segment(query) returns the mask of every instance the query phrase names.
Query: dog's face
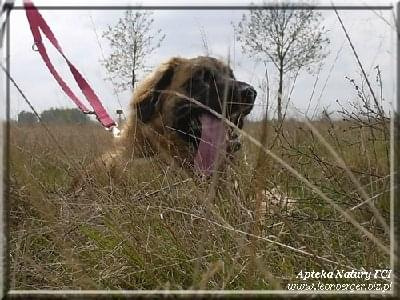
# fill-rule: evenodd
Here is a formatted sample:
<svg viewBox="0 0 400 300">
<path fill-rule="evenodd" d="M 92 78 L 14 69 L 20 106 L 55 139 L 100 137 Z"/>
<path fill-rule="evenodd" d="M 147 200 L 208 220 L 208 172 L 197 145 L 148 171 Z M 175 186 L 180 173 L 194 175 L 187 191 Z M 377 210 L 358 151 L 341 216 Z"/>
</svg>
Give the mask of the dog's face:
<svg viewBox="0 0 400 300">
<path fill-rule="evenodd" d="M 180 156 L 202 173 L 208 176 L 212 171 L 220 152 L 225 157 L 231 155 L 240 148 L 240 143 L 234 129 L 226 125 L 224 121 L 212 114 L 210 110 L 223 115 L 241 129 L 243 125 L 243 118 L 251 112 L 256 96 L 256 92 L 253 87 L 246 83 L 236 80 L 231 69 L 219 60 L 208 57 L 198 57 L 193 59 L 174 58 L 156 70 L 144 84 L 139 87 L 139 91 L 135 94 L 133 106 L 137 113 L 138 118 L 144 123 L 151 126 L 163 136 L 174 143 L 179 150 Z"/>
</svg>

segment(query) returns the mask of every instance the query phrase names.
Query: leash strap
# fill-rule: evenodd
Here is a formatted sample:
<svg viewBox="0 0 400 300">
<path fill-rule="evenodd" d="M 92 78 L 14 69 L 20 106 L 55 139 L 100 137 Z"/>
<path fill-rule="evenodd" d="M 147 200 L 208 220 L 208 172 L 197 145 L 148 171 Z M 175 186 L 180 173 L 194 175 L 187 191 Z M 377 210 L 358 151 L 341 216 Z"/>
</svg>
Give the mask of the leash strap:
<svg viewBox="0 0 400 300">
<path fill-rule="evenodd" d="M 101 124 L 108 129 L 117 125 L 108 114 L 95 93 L 88 83 L 81 74 L 65 55 L 62 50 L 62 49 L 50 28 L 46 22 L 32 2 L 28 0 L 24 0 L 24 5 L 26 14 L 34 40 L 34 44 L 50 72 L 63 90 L 79 108 L 84 113 L 88 114 L 90 111 L 79 99 L 72 91 L 56 70 L 50 60 L 47 54 L 46 49 L 43 43 L 40 29 L 50 42 L 64 58 L 74 78 L 85 97 L 90 104 L 94 111 L 94 113 Z"/>
</svg>

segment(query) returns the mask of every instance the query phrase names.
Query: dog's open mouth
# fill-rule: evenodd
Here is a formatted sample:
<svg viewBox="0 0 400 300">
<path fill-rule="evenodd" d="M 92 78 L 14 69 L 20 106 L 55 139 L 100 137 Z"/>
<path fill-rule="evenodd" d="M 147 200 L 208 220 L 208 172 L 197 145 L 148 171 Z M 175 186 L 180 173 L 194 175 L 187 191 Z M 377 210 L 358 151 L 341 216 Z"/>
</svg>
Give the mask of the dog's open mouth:
<svg viewBox="0 0 400 300">
<path fill-rule="evenodd" d="M 199 140 L 196 154 L 194 158 L 194 164 L 195 168 L 203 174 L 207 176 L 211 174 L 216 167 L 217 163 L 219 157 L 224 157 L 224 153 L 220 153 L 226 151 L 226 136 L 227 134 L 226 127 L 223 121 L 207 113 L 200 114 L 199 120 L 201 124 L 201 136 Z"/>
<path fill-rule="evenodd" d="M 232 135 L 233 131 L 223 120 L 216 117 L 210 113 L 202 109 L 189 105 L 184 105 L 179 108 L 179 115 L 173 128 L 183 140 L 187 143 L 193 154 L 192 166 L 200 173 L 206 176 L 211 175 L 214 170 L 218 167 L 218 160 L 222 161 L 230 154 L 240 149 L 237 135 Z"/>
<path fill-rule="evenodd" d="M 240 149 L 240 144 L 239 137 L 236 130 L 227 125 L 224 121 L 205 110 L 195 105 L 181 102 L 176 107 L 176 115 L 175 124 L 170 128 L 177 132 L 181 139 L 186 142 L 193 156 L 191 163 L 192 167 L 201 174 L 205 176 L 210 176 L 226 158 L 232 158 L 234 153 Z M 253 105 L 242 105 L 229 113 L 227 117 L 230 121 L 240 128 L 243 126 L 243 119 L 250 111 Z"/>
<path fill-rule="evenodd" d="M 227 119 L 241 129 L 243 125 L 243 118 L 248 115 L 253 107 L 256 95 L 257 94 L 253 87 L 246 83 L 238 81 L 232 78 L 223 77 L 218 80 L 214 77 L 213 81 L 205 79 L 205 76 L 193 75 L 187 86 L 187 91 L 188 95 L 209 109 L 204 108 L 189 102 L 185 98 L 181 101 L 177 102 L 174 110 L 176 118 L 172 127 L 187 144 L 192 156 L 191 165 L 197 171 L 203 175 L 208 176 L 212 174 L 226 158 L 233 158 L 233 153 L 240 149 L 239 137 L 236 130 L 227 125 L 223 120 L 213 115 L 208 109 L 212 110 L 221 115 L 223 110 Z M 220 99 L 226 99 L 224 105 Z"/>
</svg>

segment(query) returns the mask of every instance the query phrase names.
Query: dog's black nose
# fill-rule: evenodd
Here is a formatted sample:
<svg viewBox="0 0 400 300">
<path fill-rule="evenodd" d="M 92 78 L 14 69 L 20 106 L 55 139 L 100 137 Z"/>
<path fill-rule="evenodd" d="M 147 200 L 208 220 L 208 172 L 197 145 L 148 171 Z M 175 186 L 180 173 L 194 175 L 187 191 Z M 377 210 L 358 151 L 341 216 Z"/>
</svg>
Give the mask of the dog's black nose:
<svg viewBox="0 0 400 300">
<path fill-rule="evenodd" d="M 239 87 L 240 97 L 244 100 L 249 103 L 253 103 L 254 102 L 257 95 L 257 93 L 255 89 L 253 87 L 246 83 L 242 82 L 240 82 Z"/>
<path fill-rule="evenodd" d="M 245 99 L 249 102 L 254 102 L 255 99 L 257 94 L 256 90 L 251 86 L 248 86 L 248 87 L 241 91 L 241 97 Z"/>
</svg>

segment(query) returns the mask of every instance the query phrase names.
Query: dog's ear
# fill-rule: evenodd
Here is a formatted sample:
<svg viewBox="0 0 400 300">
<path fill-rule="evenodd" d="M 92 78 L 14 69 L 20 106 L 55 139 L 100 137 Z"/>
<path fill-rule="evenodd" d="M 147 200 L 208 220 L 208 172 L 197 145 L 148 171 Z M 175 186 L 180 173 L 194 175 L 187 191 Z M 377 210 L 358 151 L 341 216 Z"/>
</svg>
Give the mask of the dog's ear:
<svg viewBox="0 0 400 300">
<path fill-rule="evenodd" d="M 155 112 L 157 104 L 158 104 L 160 96 L 162 93 L 162 91 L 167 89 L 171 83 L 174 73 L 174 66 L 169 64 L 169 67 L 163 72 L 161 76 L 156 82 L 153 88 L 150 92 L 147 98 L 138 103 L 137 108 L 138 116 L 142 122 L 147 122 L 151 119 Z"/>
</svg>

